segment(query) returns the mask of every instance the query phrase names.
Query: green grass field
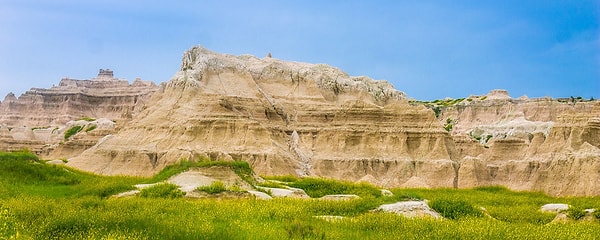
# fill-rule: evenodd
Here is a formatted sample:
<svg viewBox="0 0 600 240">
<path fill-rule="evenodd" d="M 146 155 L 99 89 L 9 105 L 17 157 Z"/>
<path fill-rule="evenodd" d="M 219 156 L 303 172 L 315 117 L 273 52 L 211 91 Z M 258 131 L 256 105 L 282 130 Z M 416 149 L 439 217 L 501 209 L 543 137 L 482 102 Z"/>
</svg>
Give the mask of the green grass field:
<svg viewBox="0 0 600 240">
<path fill-rule="evenodd" d="M 108 198 L 113 194 L 133 189 L 133 184 L 156 182 L 189 168 L 200 165 L 210 166 L 218 163 L 194 163 L 186 162 L 168 168 L 153 178 L 113 177 L 97 176 L 61 166 L 47 165 L 29 152 L 14 153 L 0 153 L 0 239 L 597 239 L 600 235 L 600 221 L 596 219 L 563 223 L 548 223 L 554 218 L 554 214 L 544 214 L 538 210 L 545 203 L 568 203 L 579 209 L 593 208 L 600 209 L 600 197 L 554 198 L 540 193 L 514 192 L 501 187 L 489 187 L 467 190 L 445 189 L 392 189 L 393 197 L 384 197 L 371 185 L 310 178 L 279 177 L 274 179 L 285 181 L 288 185 L 304 189 L 310 195 L 316 197 L 336 193 L 350 193 L 361 195 L 360 199 L 345 201 L 329 201 L 313 199 L 276 199 L 270 200 L 209 198 L 205 199 L 188 199 L 172 193 L 173 189 L 166 186 L 159 192 L 166 192 L 165 197 Z M 379 205 L 409 199 L 426 199 L 447 217 L 443 220 L 425 219 L 409 219 L 392 214 L 370 211 Z M 250 168 L 242 163 L 225 163 L 247 178 Z M 330 221 L 315 217 L 325 215 L 344 216 Z M 491 218 L 482 211 L 483 206 Z"/>
</svg>

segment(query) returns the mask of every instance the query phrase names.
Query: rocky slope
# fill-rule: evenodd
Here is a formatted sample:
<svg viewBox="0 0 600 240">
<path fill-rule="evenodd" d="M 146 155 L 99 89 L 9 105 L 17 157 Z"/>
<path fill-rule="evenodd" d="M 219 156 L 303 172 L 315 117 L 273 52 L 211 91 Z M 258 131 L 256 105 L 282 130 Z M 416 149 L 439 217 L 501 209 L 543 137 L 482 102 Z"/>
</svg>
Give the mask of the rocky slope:
<svg viewBox="0 0 600 240">
<path fill-rule="evenodd" d="M 327 65 L 283 61 L 268 57 L 261 59 L 247 55 L 235 56 L 215 53 L 201 47 L 194 47 L 183 55 L 181 68 L 172 79 L 158 87 L 135 82 L 127 88 L 105 72 L 90 81 L 66 80 L 57 87 L 61 91 L 31 89 L 20 105 L 10 96 L 0 104 L 2 111 L 0 122 L 5 125 L 63 123 L 57 130 L 45 128 L 43 138 L 62 137 L 66 131 L 74 126 L 106 126 L 92 131 L 81 131 L 62 144 L 46 148 L 49 157 L 69 158 L 68 165 L 101 174 L 114 175 L 122 174 L 148 176 L 182 159 L 208 159 L 243 160 L 249 162 L 257 173 L 264 175 L 283 175 L 316 176 L 354 181 L 366 181 L 385 187 L 448 187 L 467 188 L 480 186 L 501 185 L 518 190 L 542 191 L 554 195 L 600 195 L 600 102 L 580 99 L 511 98 L 505 90 L 494 90 L 487 95 L 427 102 L 409 101 L 405 95 L 386 82 L 363 77 L 354 77 Z M 28 146 L 31 136 L 30 128 L 4 127 L 0 129 L 0 142 L 13 146 Z M 54 105 L 36 99 L 53 98 Z M 22 114 L 36 110 L 47 114 Z M 75 121 L 83 116 L 99 118 Z M 90 87 L 94 89 L 94 98 L 89 97 Z M 58 103 L 59 94 L 65 101 Z"/>
</svg>

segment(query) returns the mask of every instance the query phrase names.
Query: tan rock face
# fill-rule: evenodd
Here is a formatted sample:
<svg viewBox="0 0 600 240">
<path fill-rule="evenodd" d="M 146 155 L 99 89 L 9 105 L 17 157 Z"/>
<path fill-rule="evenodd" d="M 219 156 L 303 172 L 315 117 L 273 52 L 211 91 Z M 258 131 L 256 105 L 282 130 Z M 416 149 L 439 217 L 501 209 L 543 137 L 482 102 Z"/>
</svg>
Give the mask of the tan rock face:
<svg viewBox="0 0 600 240">
<path fill-rule="evenodd" d="M 198 157 L 242 160 L 250 162 L 259 174 L 280 175 L 320 176 L 357 181 L 366 180 L 385 186 L 400 186 L 413 177 L 421 177 L 427 185 L 453 187 L 455 182 L 455 166 L 452 140 L 437 121 L 433 113 L 423 107 L 413 107 L 408 104 L 403 93 L 396 90 L 388 83 L 363 77 L 351 77 L 337 69 L 326 66 L 282 61 L 271 58 L 260 59 L 249 56 L 234 56 L 218 54 L 199 47 L 187 52 L 184 56 L 181 70 L 153 96 L 148 107 L 118 133 L 69 161 L 69 165 L 103 174 L 120 174 L 149 175 L 183 158 L 193 159 Z"/>
<path fill-rule="evenodd" d="M 596 101 L 577 101 L 577 99 L 529 99 L 525 98 L 515 99 L 503 97 L 509 94 L 496 91 L 487 96 L 474 98 L 471 102 L 466 100 L 454 106 L 442 109 L 440 113 L 440 121 L 450 118 L 455 124 L 452 133 L 458 151 L 460 166 L 458 172 L 458 186 L 462 188 L 491 185 L 501 185 L 517 190 L 542 191 L 554 195 L 600 195 L 600 103 Z"/>
</svg>

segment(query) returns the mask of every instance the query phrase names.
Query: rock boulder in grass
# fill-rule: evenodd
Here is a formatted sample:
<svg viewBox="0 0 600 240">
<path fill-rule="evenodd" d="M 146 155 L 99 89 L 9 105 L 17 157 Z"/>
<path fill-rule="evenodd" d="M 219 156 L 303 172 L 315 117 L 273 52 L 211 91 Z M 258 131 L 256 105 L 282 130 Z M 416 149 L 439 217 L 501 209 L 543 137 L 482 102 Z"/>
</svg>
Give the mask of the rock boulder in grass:
<svg viewBox="0 0 600 240">
<path fill-rule="evenodd" d="M 426 201 L 401 201 L 403 202 L 398 202 L 390 204 L 385 204 L 380 206 L 375 210 L 379 211 L 395 213 L 402 216 L 409 218 L 429 217 L 441 220 L 442 216 L 429 207 Z"/>
<path fill-rule="evenodd" d="M 332 200 L 336 201 L 345 200 L 352 200 L 361 198 L 357 195 L 353 194 L 333 194 L 331 195 L 326 195 L 319 198 L 319 199 L 326 200 Z"/>
<path fill-rule="evenodd" d="M 255 196 L 256 199 L 267 200 L 273 199 L 272 198 L 272 197 L 266 193 L 258 191 L 250 190 L 248 190 L 248 194 L 249 193 L 254 196 Z"/>
<path fill-rule="evenodd" d="M 540 211 L 544 212 L 553 213 L 559 213 L 568 210 L 570 206 L 568 204 L 556 203 L 550 203 L 552 204 L 547 204 L 543 205 L 540 209 Z"/>
<path fill-rule="evenodd" d="M 283 189 L 285 188 L 276 188 L 262 187 L 258 187 L 270 193 L 272 197 L 279 198 L 310 198 L 310 196 L 306 194 L 304 190 L 296 188 L 290 188 L 290 187 Z"/>
</svg>

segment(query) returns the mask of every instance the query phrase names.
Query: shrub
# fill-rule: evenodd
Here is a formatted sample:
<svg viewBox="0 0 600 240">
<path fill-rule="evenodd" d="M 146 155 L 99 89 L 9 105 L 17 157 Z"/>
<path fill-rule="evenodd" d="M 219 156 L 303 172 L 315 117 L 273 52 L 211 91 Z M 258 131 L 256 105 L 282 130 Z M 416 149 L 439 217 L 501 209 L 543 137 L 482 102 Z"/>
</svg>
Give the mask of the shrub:
<svg viewBox="0 0 600 240">
<path fill-rule="evenodd" d="M 265 181 L 265 182 L 257 184 L 257 185 L 261 187 L 276 188 L 286 188 L 286 185 L 279 183 L 271 181 Z"/>
<path fill-rule="evenodd" d="M 571 218 L 572 219 L 577 220 L 582 219 L 585 215 L 585 211 L 582 209 L 577 207 L 571 206 L 566 211 L 567 216 Z"/>
<path fill-rule="evenodd" d="M 223 182 L 219 181 L 215 181 L 210 184 L 211 185 L 205 186 L 200 186 L 196 189 L 199 191 L 202 191 L 211 194 L 215 194 L 227 191 L 227 189 Z"/>
<path fill-rule="evenodd" d="M 289 239 L 326 239 L 325 234 L 324 232 L 319 231 L 319 230 L 308 223 L 296 220 L 289 225 L 285 227 Z"/>
<path fill-rule="evenodd" d="M 593 213 L 593 215 L 596 219 L 600 219 L 600 208 L 596 208 Z"/>
<path fill-rule="evenodd" d="M 85 132 L 88 132 L 93 130 L 97 128 L 97 125 L 93 125 L 89 126 L 89 127 L 85 129 Z"/>
<path fill-rule="evenodd" d="M 179 198 L 184 196 L 185 192 L 181 191 L 178 187 L 177 185 L 168 183 L 162 183 L 143 189 L 139 192 L 141 197 L 150 198 Z"/>
<path fill-rule="evenodd" d="M 39 161 L 39 158 L 28 150 L 24 149 L 24 150 L 13 152 L 0 152 L 0 160 L 9 160 L 28 161 Z"/>
<path fill-rule="evenodd" d="M 95 118 L 87 117 L 83 117 L 78 120 L 82 120 L 90 122 L 97 120 Z"/>
<path fill-rule="evenodd" d="M 61 166 L 51 165 L 40 163 L 38 157 L 31 153 L 27 152 L 4 153 L 0 152 L 0 161 L 3 161 L 0 165 L 0 183 L 4 181 L 11 184 L 29 184 L 52 185 L 74 185 L 80 182 L 79 178 L 74 173 L 67 171 Z"/>
<path fill-rule="evenodd" d="M 312 178 L 303 178 L 295 182 L 289 184 L 289 186 L 302 189 L 310 196 L 314 198 L 318 198 L 326 195 L 335 194 L 355 194 L 364 197 L 366 196 L 381 197 L 381 191 L 376 187 L 372 185 L 365 183 L 361 183 L 357 184 L 349 182 L 340 181 L 328 179 Z"/>
<path fill-rule="evenodd" d="M 483 186 L 481 187 L 477 187 L 473 190 L 479 191 L 491 193 L 507 192 L 511 191 L 509 189 L 503 186 Z"/>
<path fill-rule="evenodd" d="M 83 126 L 73 126 L 67 130 L 64 135 L 64 139 L 67 140 L 73 135 L 77 134 L 79 132 L 83 129 Z"/>
<path fill-rule="evenodd" d="M 483 216 L 483 213 L 468 202 L 461 200 L 448 200 L 440 199 L 438 200 L 434 200 L 429 203 L 430 207 L 439 213 L 444 217 L 450 219 L 456 220 L 465 217 L 479 217 Z"/>
<path fill-rule="evenodd" d="M 263 176 L 264 179 L 273 180 L 275 180 L 283 182 L 293 182 L 298 181 L 298 177 L 289 175 L 285 175 L 281 176 Z"/>
</svg>

